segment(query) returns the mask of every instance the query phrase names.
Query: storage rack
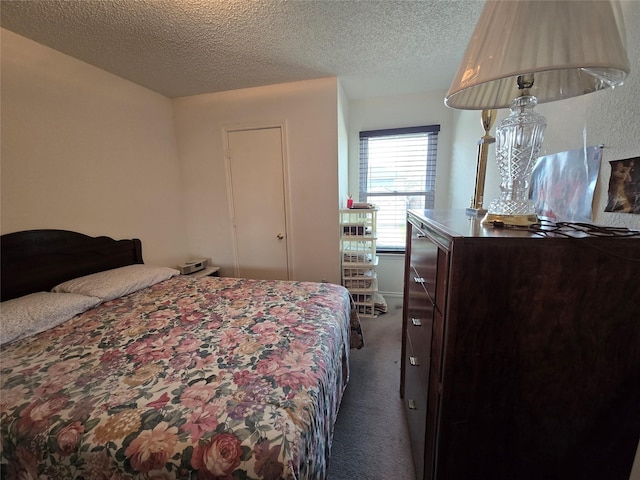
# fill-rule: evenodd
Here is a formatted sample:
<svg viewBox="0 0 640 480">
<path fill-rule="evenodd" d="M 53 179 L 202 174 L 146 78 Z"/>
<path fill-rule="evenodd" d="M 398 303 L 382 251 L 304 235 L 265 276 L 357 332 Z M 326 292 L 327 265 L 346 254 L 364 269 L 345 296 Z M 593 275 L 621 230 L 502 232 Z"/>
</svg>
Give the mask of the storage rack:
<svg viewBox="0 0 640 480">
<path fill-rule="evenodd" d="M 365 209 L 346 209 L 340 210 L 340 248 L 342 268 L 342 283 L 350 292 L 360 317 L 376 317 L 375 300 L 377 285 L 376 267 L 377 263 L 376 248 L 376 208 L 369 208 Z"/>
</svg>

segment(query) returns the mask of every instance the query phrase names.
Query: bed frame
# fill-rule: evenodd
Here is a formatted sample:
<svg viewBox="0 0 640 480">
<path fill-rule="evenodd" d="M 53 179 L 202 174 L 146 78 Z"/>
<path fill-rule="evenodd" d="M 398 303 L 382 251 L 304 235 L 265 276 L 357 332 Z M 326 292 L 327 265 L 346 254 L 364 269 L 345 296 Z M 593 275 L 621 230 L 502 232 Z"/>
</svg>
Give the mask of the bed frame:
<svg viewBox="0 0 640 480">
<path fill-rule="evenodd" d="M 137 239 L 123 240 L 115 240 L 107 236 L 91 237 L 80 233 L 64 230 L 43 229 L 17 232 L 0 236 L 1 274 L 1 300 L 3 301 L 40 291 L 48 291 L 61 282 L 89 274 L 133 264 L 143 264 L 141 241 Z"/>
</svg>

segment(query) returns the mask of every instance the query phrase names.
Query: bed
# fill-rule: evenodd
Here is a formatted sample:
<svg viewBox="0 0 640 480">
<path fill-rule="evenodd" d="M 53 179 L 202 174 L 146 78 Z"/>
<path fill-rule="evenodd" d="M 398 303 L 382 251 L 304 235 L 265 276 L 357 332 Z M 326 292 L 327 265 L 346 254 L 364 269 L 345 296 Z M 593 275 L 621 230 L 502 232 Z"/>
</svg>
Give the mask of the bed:
<svg viewBox="0 0 640 480">
<path fill-rule="evenodd" d="M 0 422 L 2 447 L 1 478 L 168 479 L 326 479 L 334 423 L 349 376 L 349 349 L 362 347 L 361 329 L 345 288 L 334 284 L 216 277 L 192 278 L 169 268 L 144 265 L 140 240 L 116 240 L 60 230 L 35 230 L 2 235 L 2 344 L 0 354 Z"/>
</svg>

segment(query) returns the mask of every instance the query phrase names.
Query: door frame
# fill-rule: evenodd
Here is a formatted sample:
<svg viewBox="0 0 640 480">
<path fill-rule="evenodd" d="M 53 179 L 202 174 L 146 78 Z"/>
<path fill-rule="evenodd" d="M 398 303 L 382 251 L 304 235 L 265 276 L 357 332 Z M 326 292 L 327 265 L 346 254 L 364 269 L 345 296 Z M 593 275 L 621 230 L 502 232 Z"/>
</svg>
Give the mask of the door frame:
<svg viewBox="0 0 640 480">
<path fill-rule="evenodd" d="M 237 240 L 235 224 L 235 211 L 233 197 L 233 189 L 230 158 L 228 140 L 228 133 L 232 132 L 279 128 L 281 141 L 284 206 L 287 263 L 286 267 L 287 279 L 291 281 L 293 269 L 293 259 L 291 215 L 290 190 L 289 158 L 287 144 L 287 121 L 274 121 L 272 122 L 267 122 L 232 124 L 226 124 L 222 125 L 222 130 L 224 157 L 228 203 L 229 207 L 229 217 L 232 226 L 231 230 L 233 257 L 233 263 L 234 275 L 238 277 L 240 268 L 237 244 Z"/>
</svg>

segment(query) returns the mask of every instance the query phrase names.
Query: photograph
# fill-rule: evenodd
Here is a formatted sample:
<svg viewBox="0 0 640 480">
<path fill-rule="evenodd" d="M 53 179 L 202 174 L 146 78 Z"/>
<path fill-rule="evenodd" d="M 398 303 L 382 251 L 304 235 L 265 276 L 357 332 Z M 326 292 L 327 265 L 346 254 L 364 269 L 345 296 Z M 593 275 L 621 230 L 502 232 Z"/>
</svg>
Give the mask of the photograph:
<svg viewBox="0 0 640 480">
<path fill-rule="evenodd" d="M 608 162 L 611 164 L 611 173 L 608 192 L 608 201 L 604 211 L 609 212 L 640 214 L 640 157 Z"/>
</svg>

